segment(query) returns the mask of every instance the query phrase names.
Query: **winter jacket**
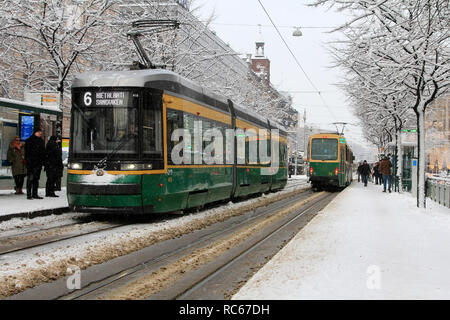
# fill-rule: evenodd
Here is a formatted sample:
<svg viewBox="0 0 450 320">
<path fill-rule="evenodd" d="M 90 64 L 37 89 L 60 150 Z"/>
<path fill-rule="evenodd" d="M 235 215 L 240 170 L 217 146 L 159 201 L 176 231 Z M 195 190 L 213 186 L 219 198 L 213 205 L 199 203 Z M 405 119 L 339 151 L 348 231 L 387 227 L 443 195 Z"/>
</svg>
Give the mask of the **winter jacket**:
<svg viewBox="0 0 450 320">
<path fill-rule="evenodd" d="M 360 171 L 361 175 L 366 175 L 364 176 L 368 175 L 367 176 L 370 174 L 371 170 L 368 164 L 363 164 L 361 167 Z"/>
<path fill-rule="evenodd" d="M 363 164 L 359 165 L 357 169 L 357 173 L 361 174 L 361 171 L 362 165 Z"/>
<path fill-rule="evenodd" d="M 380 174 L 385 175 L 390 175 L 391 173 L 391 168 L 392 166 L 390 160 L 386 159 L 381 160 L 378 171 L 379 169 Z"/>
<path fill-rule="evenodd" d="M 379 165 L 378 163 L 375 167 L 374 165 L 373 172 L 375 176 L 379 176 L 380 175 L 379 170 Z"/>
<path fill-rule="evenodd" d="M 27 171 L 25 163 L 25 153 L 24 148 L 22 145 L 20 149 L 15 148 L 11 143 L 9 147 L 7 154 L 7 160 L 11 163 L 12 173 L 13 176 L 22 175 L 26 175 Z"/>
<path fill-rule="evenodd" d="M 56 137 L 52 136 L 47 144 L 45 151 L 45 171 L 49 174 L 62 175 L 62 171 L 64 167 L 62 160 L 62 152 L 61 148 L 56 141 Z"/>
<path fill-rule="evenodd" d="M 28 170 L 35 168 L 42 167 L 44 164 L 46 155 L 45 150 L 45 145 L 43 139 L 33 134 L 33 135 L 28 138 L 25 143 L 25 155 L 26 165 Z"/>
</svg>

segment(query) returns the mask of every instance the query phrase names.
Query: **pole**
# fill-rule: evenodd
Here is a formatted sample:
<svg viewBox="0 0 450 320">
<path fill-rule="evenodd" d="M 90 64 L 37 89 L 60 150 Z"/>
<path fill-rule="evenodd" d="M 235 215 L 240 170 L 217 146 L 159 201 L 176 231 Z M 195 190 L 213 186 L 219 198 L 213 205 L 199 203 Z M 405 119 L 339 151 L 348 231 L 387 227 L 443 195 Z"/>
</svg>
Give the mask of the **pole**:
<svg viewBox="0 0 450 320">
<path fill-rule="evenodd" d="M 304 114 L 303 118 L 304 122 L 304 151 L 303 158 L 306 158 L 307 152 L 306 147 L 307 149 L 306 144 L 306 109 L 304 109 Z"/>
<path fill-rule="evenodd" d="M 295 155 L 295 175 L 297 175 L 297 169 L 298 153 L 298 131 L 296 131 L 296 136 L 297 134 L 295 148 L 296 148 Z"/>
</svg>

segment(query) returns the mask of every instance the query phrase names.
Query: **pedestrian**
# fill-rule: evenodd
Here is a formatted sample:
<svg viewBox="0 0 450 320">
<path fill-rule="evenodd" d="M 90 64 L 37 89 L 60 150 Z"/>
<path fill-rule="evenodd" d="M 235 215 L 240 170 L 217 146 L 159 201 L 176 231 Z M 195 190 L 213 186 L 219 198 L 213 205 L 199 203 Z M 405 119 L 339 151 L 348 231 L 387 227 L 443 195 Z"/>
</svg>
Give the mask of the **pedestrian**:
<svg viewBox="0 0 450 320">
<path fill-rule="evenodd" d="M 25 177 L 27 172 L 26 166 L 25 155 L 24 147 L 20 140 L 20 137 L 16 136 L 11 142 L 8 149 L 7 154 L 7 159 L 11 164 L 12 174 L 14 179 L 15 185 L 15 194 L 24 194 L 22 190 L 24 182 Z"/>
<path fill-rule="evenodd" d="M 375 183 L 376 185 L 381 184 L 381 182 L 379 170 L 379 162 L 376 162 L 373 168 L 373 175 L 375 178 Z"/>
<path fill-rule="evenodd" d="M 391 169 L 392 165 L 390 160 L 385 156 L 381 161 L 379 165 L 379 171 L 382 176 L 383 182 L 383 192 L 386 192 L 386 183 L 388 186 L 388 190 L 390 194 L 391 190 Z"/>
<path fill-rule="evenodd" d="M 365 187 L 367 187 L 367 184 L 369 176 L 371 171 L 370 167 L 367 162 L 368 161 L 364 160 L 362 165 L 361 166 L 360 172 L 362 177 L 362 181 L 363 181 Z"/>
<path fill-rule="evenodd" d="M 38 127 L 29 138 L 25 142 L 25 156 L 27 171 L 27 199 L 44 199 L 38 195 L 39 180 L 41 172 L 45 159 L 45 145 L 43 139 L 41 138 L 42 132 Z"/>
<path fill-rule="evenodd" d="M 360 182 L 361 178 L 361 171 L 362 163 L 359 163 L 359 165 L 357 169 L 358 178 L 358 182 Z"/>
<path fill-rule="evenodd" d="M 290 162 L 289 165 L 289 171 L 288 169 L 289 173 L 289 177 L 290 179 L 293 173 L 294 175 L 294 167 L 293 163 Z"/>
<path fill-rule="evenodd" d="M 55 194 L 56 184 L 57 180 L 63 167 L 62 158 L 62 151 L 57 142 L 57 136 L 51 136 L 45 150 L 45 166 L 44 171 L 45 169 L 47 177 L 46 188 L 46 197 L 59 197 Z"/>
</svg>

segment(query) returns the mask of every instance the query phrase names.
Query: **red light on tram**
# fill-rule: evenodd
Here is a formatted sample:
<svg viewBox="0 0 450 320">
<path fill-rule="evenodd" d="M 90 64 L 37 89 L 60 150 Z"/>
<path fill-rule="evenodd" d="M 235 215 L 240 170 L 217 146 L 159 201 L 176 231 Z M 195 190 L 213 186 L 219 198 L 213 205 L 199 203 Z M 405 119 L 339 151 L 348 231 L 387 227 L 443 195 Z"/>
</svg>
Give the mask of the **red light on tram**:
<svg viewBox="0 0 450 320">
<path fill-rule="evenodd" d="M 159 184 L 160 189 L 162 186 L 163 188 L 163 184 Z"/>
<path fill-rule="evenodd" d="M 314 170 L 313 167 L 310 167 L 310 174 L 312 175 Z"/>
<path fill-rule="evenodd" d="M 327 136 L 323 136 L 323 139 L 327 139 Z"/>
<path fill-rule="evenodd" d="M 337 167 L 335 169 L 335 175 L 338 175 L 339 171 Z"/>
</svg>

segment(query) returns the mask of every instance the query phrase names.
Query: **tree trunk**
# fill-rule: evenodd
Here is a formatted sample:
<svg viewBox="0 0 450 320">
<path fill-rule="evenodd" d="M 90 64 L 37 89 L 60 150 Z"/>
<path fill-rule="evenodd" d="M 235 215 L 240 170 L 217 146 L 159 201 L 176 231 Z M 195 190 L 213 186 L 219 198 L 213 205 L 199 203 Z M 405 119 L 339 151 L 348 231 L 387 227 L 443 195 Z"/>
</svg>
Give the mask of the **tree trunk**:
<svg viewBox="0 0 450 320">
<path fill-rule="evenodd" d="M 398 129 L 398 146 L 397 169 L 397 173 L 399 184 L 399 192 L 400 194 L 403 190 L 402 178 L 403 172 L 403 157 L 402 142 L 402 138 L 401 129 Z"/>
<path fill-rule="evenodd" d="M 59 93 L 59 108 L 62 113 L 61 115 L 57 115 L 56 124 L 56 136 L 58 140 L 61 140 L 62 138 L 63 118 L 63 105 L 64 89 L 63 85 L 60 85 L 58 89 Z"/>
<path fill-rule="evenodd" d="M 416 114 L 417 116 L 417 133 L 418 155 L 417 182 L 417 207 L 422 208 L 426 208 L 425 187 L 425 114 L 421 107 Z"/>
</svg>

